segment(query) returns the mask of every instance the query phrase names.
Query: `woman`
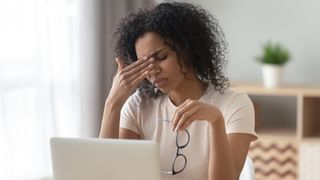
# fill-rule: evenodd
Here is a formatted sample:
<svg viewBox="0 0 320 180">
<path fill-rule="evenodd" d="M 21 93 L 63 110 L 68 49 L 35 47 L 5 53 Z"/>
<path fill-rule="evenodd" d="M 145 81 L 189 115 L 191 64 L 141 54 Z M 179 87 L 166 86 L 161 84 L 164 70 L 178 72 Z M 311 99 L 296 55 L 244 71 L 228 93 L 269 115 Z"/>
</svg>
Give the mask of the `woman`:
<svg viewBox="0 0 320 180">
<path fill-rule="evenodd" d="M 117 39 L 116 49 L 118 69 L 113 81 L 105 106 L 100 135 L 103 138 L 145 139 L 157 141 L 159 145 L 162 175 L 163 179 L 232 180 L 238 179 L 246 158 L 250 142 L 256 139 L 254 128 L 254 112 L 252 104 L 248 96 L 244 93 L 228 88 L 228 79 L 224 76 L 223 69 L 226 62 L 224 36 L 216 20 L 204 10 L 197 6 L 185 3 L 170 2 L 160 4 L 151 10 L 140 10 L 129 15 L 121 21 L 115 35 Z"/>
</svg>

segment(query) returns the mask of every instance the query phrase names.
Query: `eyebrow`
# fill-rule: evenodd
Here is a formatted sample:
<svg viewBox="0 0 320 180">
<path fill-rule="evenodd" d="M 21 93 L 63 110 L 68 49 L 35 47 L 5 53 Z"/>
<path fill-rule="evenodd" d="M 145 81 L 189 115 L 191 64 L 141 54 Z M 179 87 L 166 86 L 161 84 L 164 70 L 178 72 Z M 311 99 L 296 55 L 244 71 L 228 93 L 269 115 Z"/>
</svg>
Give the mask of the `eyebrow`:
<svg viewBox="0 0 320 180">
<path fill-rule="evenodd" d="M 150 58 L 157 54 L 165 49 L 165 48 L 166 47 L 162 48 L 154 52 L 147 56 L 149 58 Z M 141 57 L 137 58 L 139 59 L 143 58 Z"/>
</svg>

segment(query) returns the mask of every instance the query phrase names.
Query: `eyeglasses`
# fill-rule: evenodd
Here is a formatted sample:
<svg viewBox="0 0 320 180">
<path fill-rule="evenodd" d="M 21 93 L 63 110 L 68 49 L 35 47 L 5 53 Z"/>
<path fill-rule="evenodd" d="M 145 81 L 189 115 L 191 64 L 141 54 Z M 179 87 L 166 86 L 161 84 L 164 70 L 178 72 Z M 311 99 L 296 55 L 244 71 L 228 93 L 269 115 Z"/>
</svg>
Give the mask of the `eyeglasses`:
<svg viewBox="0 0 320 180">
<path fill-rule="evenodd" d="M 186 147 L 189 143 L 190 139 L 190 135 L 188 131 L 186 129 L 182 131 L 178 131 L 176 134 L 176 145 L 177 149 L 175 158 L 174 159 L 171 172 L 163 171 L 160 173 L 174 175 L 181 173 L 185 168 L 187 164 L 187 159 L 185 155 L 180 153 L 180 149 L 182 149 Z M 183 141 L 184 138 L 186 134 L 187 139 Z M 183 161 L 182 162 L 184 163 L 177 163 L 179 162 Z"/>
</svg>

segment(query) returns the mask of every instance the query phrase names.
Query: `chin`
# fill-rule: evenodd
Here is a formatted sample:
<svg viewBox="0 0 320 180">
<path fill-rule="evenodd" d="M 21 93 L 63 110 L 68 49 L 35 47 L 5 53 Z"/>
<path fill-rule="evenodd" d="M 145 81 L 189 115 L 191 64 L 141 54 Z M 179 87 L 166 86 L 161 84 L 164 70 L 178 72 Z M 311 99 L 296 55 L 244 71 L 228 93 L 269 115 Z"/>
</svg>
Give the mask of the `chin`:
<svg viewBox="0 0 320 180">
<path fill-rule="evenodd" d="M 162 88 L 158 87 L 156 88 L 162 92 L 162 93 L 166 94 L 170 92 L 171 91 L 173 90 L 167 87 L 160 87 Z"/>
<path fill-rule="evenodd" d="M 166 94 L 170 92 L 168 91 L 163 89 L 159 89 L 162 93 Z"/>
</svg>

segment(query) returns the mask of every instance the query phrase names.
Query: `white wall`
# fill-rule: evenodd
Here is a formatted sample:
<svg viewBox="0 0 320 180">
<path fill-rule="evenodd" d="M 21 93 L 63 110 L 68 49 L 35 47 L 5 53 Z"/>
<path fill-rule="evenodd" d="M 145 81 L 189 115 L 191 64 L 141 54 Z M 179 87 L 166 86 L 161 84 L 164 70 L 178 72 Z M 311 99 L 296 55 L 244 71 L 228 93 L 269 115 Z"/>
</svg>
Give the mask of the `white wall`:
<svg viewBox="0 0 320 180">
<path fill-rule="evenodd" d="M 201 5 L 208 10 L 218 19 L 225 33 L 227 41 L 229 45 L 229 63 L 227 73 L 231 80 L 246 81 L 261 82 L 261 72 L 260 65 L 254 59 L 261 51 L 261 43 L 270 40 L 280 42 L 286 46 L 292 52 L 292 59 L 285 68 L 284 83 L 308 84 L 320 84 L 320 0 L 197 0 L 189 0 L 183 2 L 190 2 Z M 156 2 L 163 2 L 159 0 Z"/>
</svg>

